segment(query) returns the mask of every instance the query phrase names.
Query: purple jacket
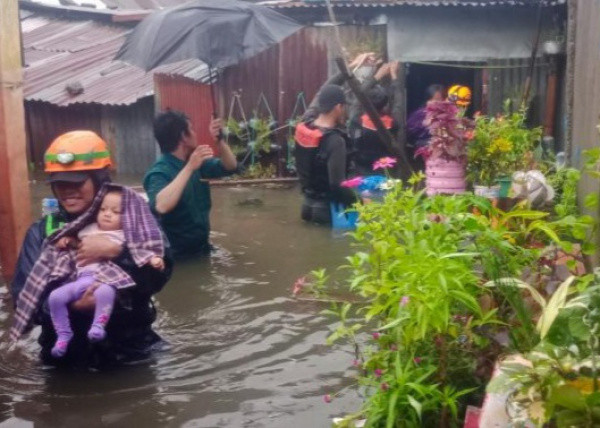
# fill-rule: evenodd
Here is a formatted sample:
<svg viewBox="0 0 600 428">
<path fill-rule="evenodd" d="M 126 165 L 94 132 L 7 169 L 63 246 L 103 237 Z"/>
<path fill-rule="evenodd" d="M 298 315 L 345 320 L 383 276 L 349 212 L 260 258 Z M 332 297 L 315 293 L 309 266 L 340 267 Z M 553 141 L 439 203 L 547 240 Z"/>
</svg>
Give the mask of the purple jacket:
<svg viewBox="0 0 600 428">
<path fill-rule="evenodd" d="M 412 145 L 424 145 L 423 143 L 417 144 L 420 141 L 429 140 L 430 134 L 427 127 L 423 123 L 426 117 L 426 109 L 427 108 L 423 107 L 410 114 L 408 118 L 406 127 L 407 131 L 407 142 Z"/>
</svg>

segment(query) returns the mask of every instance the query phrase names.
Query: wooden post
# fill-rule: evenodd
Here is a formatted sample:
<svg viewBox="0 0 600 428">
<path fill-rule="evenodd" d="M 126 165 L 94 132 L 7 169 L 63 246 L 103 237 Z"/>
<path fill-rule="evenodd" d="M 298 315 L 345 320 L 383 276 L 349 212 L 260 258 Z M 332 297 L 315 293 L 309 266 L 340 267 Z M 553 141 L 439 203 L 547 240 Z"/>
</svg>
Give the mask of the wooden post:
<svg viewBox="0 0 600 428">
<path fill-rule="evenodd" d="M 13 275 L 20 245 L 31 220 L 30 192 L 28 184 L 28 179 L 22 81 L 22 73 L 20 41 L 20 24 L 18 10 L 18 0 L 2 0 L 0 11 L 0 181 L 1 185 L 0 198 L 0 261 L 4 278 L 9 280 Z"/>
<path fill-rule="evenodd" d="M 546 101 L 544 120 L 544 131 L 543 135 L 553 137 L 554 133 L 556 106 L 557 78 L 557 66 L 555 58 L 551 58 L 550 70 L 547 78 Z"/>
</svg>

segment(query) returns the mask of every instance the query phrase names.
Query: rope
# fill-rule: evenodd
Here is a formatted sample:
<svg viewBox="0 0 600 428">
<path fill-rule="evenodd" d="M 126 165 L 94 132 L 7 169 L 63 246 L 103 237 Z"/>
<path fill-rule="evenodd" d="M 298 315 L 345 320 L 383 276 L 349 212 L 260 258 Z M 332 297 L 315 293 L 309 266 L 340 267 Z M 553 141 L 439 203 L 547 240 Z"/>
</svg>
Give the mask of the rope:
<svg viewBox="0 0 600 428">
<path fill-rule="evenodd" d="M 259 96 L 259 97 L 256 109 L 256 114 L 258 115 L 260 107 L 262 102 L 263 104 L 266 108 L 271 119 L 275 118 L 274 117 L 271 109 L 265 95 L 261 92 Z"/>
<path fill-rule="evenodd" d="M 500 65 L 497 66 L 493 65 L 479 65 L 463 64 L 449 63 L 426 61 L 407 61 L 406 64 L 416 64 L 436 66 L 450 68 L 480 69 L 510 69 L 529 68 L 530 66 L 529 64 L 517 65 L 508 65 L 504 66 Z M 549 63 L 536 63 L 534 67 L 544 67 L 549 66 Z"/>
<path fill-rule="evenodd" d="M 292 155 L 292 150 L 294 145 L 292 131 L 293 127 L 289 125 L 295 119 L 298 114 L 298 111 L 300 107 L 303 109 L 303 114 L 307 109 L 305 95 L 303 91 L 300 91 L 297 95 L 293 110 L 288 121 L 288 125 L 287 153 L 286 168 L 290 170 L 295 167 L 295 160 Z"/>
</svg>

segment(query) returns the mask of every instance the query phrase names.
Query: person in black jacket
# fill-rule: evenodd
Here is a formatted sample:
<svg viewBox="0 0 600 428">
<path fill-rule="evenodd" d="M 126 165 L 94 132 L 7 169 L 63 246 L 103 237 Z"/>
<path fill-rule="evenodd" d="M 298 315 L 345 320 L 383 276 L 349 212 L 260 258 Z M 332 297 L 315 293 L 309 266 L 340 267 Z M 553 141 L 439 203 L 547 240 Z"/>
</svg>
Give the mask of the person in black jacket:
<svg viewBox="0 0 600 428">
<path fill-rule="evenodd" d="M 119 292 L 112 317 L 106 328 L 107 339 L 97 344 L 89 344 L 86 333 L 92 320 L 94 305 L 93 287 L 89 288 L 80 299 L 70 306 L 70 316 L 74 334 L 66 355 L 60 359 L 56 359 L 49 353 L 57 337 L 50 319 L 46 295 L 34 322 L 42 326 L 38 342 L 42 347 L 40 355 L 42 362 L 47 365 L 72 367 L 82 365 L 90 368 L 145 360 L 162 340 L 151 328 L 156 316 L 151 296 L 160 291 L 170 278 L 172 271 L 172 259 L 168 243 L 165 239 L 165 269 L 160 273 L 148 266 L 137 267 L 126 248 L 100 236 L 83 239 L 78 250 L 77 258 L 79 263 L 86 264 L 104 260 L 111 260 L 127 272 L 135 282 L 135 286 Z M 60 136 L 51 144 L 45 155 L 45 170 L 50 173 L 48 180 L 59 203 L 59 212 L 45 217 L 33 224 L 27 232 L 18 259 L 14 277 L 10 287 L 12 298 L 15 303 L 31 270 L 40 255 L 45 238 L 79 216 L 90 207 L 96 193 L 105 182 L 109 182 L 110 155 L 105 142 L 91 131 L 74 131 Z"/>
<path fill-rule="evenodd" d="M 383 157 L 393 157 L 393 154 L 388 151 L 378 135 L 378 131 L 375 125 L 366 113 L 360 117 L 360 126 L 359 135 L 356 139 L 356 149 L 355 160 L 357 171 L 360 175 L 367 175 L 380 174 L 382 171 L 374 171 L 373 166 L 376 161 Z M 367 91 L 367 95 L 379 115 L 382 122 L 386 129 L 395 137 L 398 131 L 398 122 L 387 112 L 390 98 L 386 89 L 380 85 L 375 85 Z"/>
<path fill-rule="evenodd" d="M 335 202 L 349 207 L 358 200 L 352 189 L 342 187 L 341 183 L 348 177 L 350 165 L 349 157 L 350 147 L 349 139 L 342 127 L 345 121 L 345 105 L 346 101 L 343 89 L 339 85 L 327 84 L 322 87 L 317 96 L 317 108 L 309 108 L 302 121 L 296 128 L 295 137 L 295 151 L 296 165 L 304 199 L 301 215 L 303 220 L 321 224 L 331 224 L 330 203 Z"/>
</svg>

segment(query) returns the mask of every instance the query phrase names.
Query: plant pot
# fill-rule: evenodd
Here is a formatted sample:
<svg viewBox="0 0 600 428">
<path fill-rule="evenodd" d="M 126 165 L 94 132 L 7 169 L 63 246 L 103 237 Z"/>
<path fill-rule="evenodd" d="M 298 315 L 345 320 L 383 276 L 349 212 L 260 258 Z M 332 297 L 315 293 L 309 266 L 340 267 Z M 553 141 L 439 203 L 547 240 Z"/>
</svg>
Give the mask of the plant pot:
<svg viewBox="0 0 600 428">
<path fill-rule="evenodd" d="M 455 160 L 449 160 L 441 158 L 430 158 L 426 160 L 426 191 L 428 196 L 439 194 L 459 194 L 466 192 L 465 167 L 464 162 Z"/>
<path fill-rule="evenodd" d="M 512 182 L 512 178 L 508 177 L 503 177 L 496 180 L 496 181 L 500 187 L 499 193 L 499 197 L 502 198 L 508 198 L 511 187 Z"/>
<path fill-rule="evenodd" d="M 494 199 L 499 198 L 500 192 L 500 185 L 491 186 L 487 186 L 475 185 L 474 188 L 474 193 L 475 195 L 484 197 L 490 199 Z"/>
</svg>

